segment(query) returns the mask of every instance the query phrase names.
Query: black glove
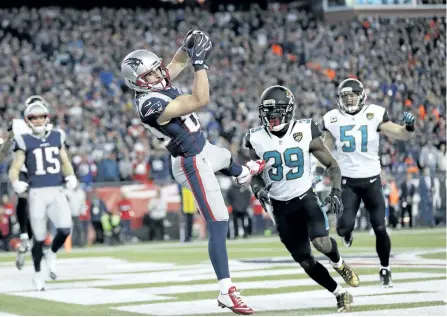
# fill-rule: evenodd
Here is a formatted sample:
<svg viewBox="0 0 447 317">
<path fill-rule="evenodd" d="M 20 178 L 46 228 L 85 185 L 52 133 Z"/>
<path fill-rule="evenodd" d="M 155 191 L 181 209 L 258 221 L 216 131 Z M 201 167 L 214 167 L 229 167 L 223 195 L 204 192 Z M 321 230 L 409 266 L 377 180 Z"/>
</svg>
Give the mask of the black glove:
<svg viewBox="0 0 447 317">
<path fill-rule="evenodd" d="M 13 130 L 13 121 L 11 120 L 8 125 L 7 131 L 10 132 Z"/>
<path fill-rule="evenodd" d="M 271 188 L 272 184 L 270 184 L 270 185 L 259 190 L 254 194 L 261 204 L 264 210 L 267 211 L 267 206 L 265 205 L 271 205 L 271 202 L 269 194 L 269 189 Z"/>
<path fill-rule="evenodd" d="M 203 69 L 210 69 L 206 62 L 211 52 L 212 47 L 212 43 L 210 39 L 202 32 L 197 30 L 191 32 L 189 36 L 184 40 L 185 44 L 181 48 L 185 47 L 188 54 L 196 71 Z M 191 48 L 191 40 L 194 40 L 193 44 Z"/>
<path fill-rule="evenodd" d="M 341 190 L 339 189 L 333 188 L 331 192 L 324 202 L 322 206 L 329 205 L 329 210 L 334 213 L 337 217 L 340 217 L 343 213 L 343 205 L 341 197 Z"/>
</svg>

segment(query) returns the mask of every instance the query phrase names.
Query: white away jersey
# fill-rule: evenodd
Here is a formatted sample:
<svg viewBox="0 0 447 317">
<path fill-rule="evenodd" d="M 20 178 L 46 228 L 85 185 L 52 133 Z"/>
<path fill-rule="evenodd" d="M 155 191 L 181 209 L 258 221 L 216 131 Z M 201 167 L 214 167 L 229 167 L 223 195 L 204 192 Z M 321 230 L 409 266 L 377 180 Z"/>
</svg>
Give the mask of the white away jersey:
<svg viewBox="0 0 447 317">
<path fill-rule="evenodd" d="M 31 129 L 23 119 L 13 119 L 12 128 L 12 130 L 15 136 L 20 135 L 33 133 Z M 27 173 L 27 169 L 24 163 L 20 169 L 21 172 Z"/>
<path fill-rule="evenodd" d="M 371 104 L 364 106 L 360 112 L 354 115 L 350 115 L 342 112 L 337 109 L 332 110 L 325 114 L 323 118 L 324 125 L 323 130 L 328 130 L 334 138 L 336 143 L 336 157 L 340 167 L 342 176 L 353 178 L 366 178 L 375 176 L 380 174 L 381 170 L 379 155 L 379 142 L 380 138 L 379 129 L 381 123 L 386 122 L 390 120 L 386 109 L 377 105 Z"/>
<path fill-rule="evenodd" d="M 250 130 L 246 137 L 245 146 L 254 150 L 258 156 L 266 161 L 266 167 L 262 175 L 266 185 L 273 184 L 269 192 L 272 199 L 283 201 L 288 201 L 304 193 L 310 189 L 312 185 L 311 165 L 309 148 L 312 140 L 317 137 L 321 137 L 321 132 L 316 123 L 310 119 L 294 120 L 289 124 L 288 130 L 284 136 L 280 138 L 270 133 L 262 126 Z"/>
</svg>

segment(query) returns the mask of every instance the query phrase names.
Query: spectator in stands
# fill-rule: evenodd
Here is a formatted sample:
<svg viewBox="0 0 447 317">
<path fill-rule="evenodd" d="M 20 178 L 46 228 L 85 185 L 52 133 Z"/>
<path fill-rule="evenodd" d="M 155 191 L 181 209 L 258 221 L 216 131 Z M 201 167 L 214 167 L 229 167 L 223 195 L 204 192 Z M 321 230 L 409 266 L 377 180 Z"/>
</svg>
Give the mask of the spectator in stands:
<svg viewBox="0 0 447 317">
<path fill-rule="evenodd" d="M 167 207 L 168 207 L 166 199 L 163 194 L 160 188 L 158 186 L 155 190 L 155 195 L 148 203 L 148 210 L 150 218 L 150 225 L 149 240 L 164 240 L 164 221 L 167 215 Z"/>
<path fill-rule="evenodd" d="M 408 212 L 408 224 L 411 229 L 413 226 L 413 197 L 416 191 L 416 188 L 414 184 L 413 177 L 413 173 L 407 173 L 406 178 L 402 183 L 400 187 L 400 197 L 399 202 L 400 200 L 401 220 L 401 227 L 405 227 L 406 219 Z"/>
<path fill-rule="evenodd" d="M 253 194 L 250 201 L 250 205 L 253 212 L 253 218 L 254 226 L 253 230 L 254 234 L 261 234 L 264 232 L 265 228 L 265 221 L 264 216 L 265 212 L 262 207 L 261 203 L 256 198 Z"/>
<path fill-rule="evenodd" d="M 229 189 L 227 193 L 227 204 L 231 207 L 232 211 L 233 224 L 234 232 L 234 238 L 237 238 L 239 235 L 239 229 L 242 228 L 243 230 L 243 237 L 247 238 L 250 233 L 251 235 L 251 224 L 250 217 L 248 211 L 250 204 L 252 194 L 248 186 L 241 186 L 237 184 L 235 180 Z"/>
<path fill-rule="evenodd" d="M 95 243 L 104 243 L 104 230 L 101 221 L 102 217 L 105 213 L 109 213 L 109 212 L 105 204 L 102 199 L 99 198 L 96 194 L 97 193 L 92 192 L 91 209 L 90 208 L 91 220 L 92 224 L 96 234 Z"/>
<path fill-rule="evenodd" d="M 433 204 L 434 186 L 434 180 L 429 167 L 425 167 L 419 181 L 419 194 L 421 198 L 419 205 L 419 213 L 420 217 L 419 221 L 422 225 L 429 226 L 433 226 L 434 224 Z"/>
<path fill-rule="evenodd" d="M 197 210 L 194 198 L 192 192 L 188 188 L 179 186 L 181 194 L 182 209 L 184 216 L 185 221 L 185 226 L 184 230 L 185 234 L 184 238 L 184 242 L 191 242 L 193 233 L 194 216 Z"/>
<path fill-rule="evenodd" d="M 120 180 L 120 174 L 118 166 L 116 159 L 116 154 L 112 152 L 110 152 L 106 158 L 100 161 L 98 165 L 98 172 L 96 180 L 98 182 L 116 182 Z"/>
<path fill-rule="evenodd" d="M 419 159 L 420 166 L 424 168 L 428 167 L 432 173 L 433 172 L 436 171 L 437 165 L 438 165 L 439 151 L 433 144 L 433 142 L 430 138 L 426 140 L 426 144 L 422 147 Z"/>
<path fill-rule="evenodd" d="M 126 194 L 122 193 L 120 201 L 118 203 L 118 207 L 121 221 L 122 229 L 123 241 L 130 241 L 131 237 L 132 237 L 131 232 L 131 221 L 133 214 L 131 201 L 127 198 Z"/>
<path fill-rule="evenodd" d="M 82 235 L 82 229 L 79 217 L 84 212 L 86 204 L 86 195 L 79 182 L 77 186 L 74 190 L 65 189 L 65 194 L 68 200 L 71 211 L 72 219 L 72 245 L 78 247 L 82 246 L 83 240 Z"/>
<path fill-rule="evenodd" d="M 140 143 L 136 143 L 134 147 L 134 152 L 135 158 L 132 164 L 133 170 L 133 172 L 132 179 L 141 183 L 147 183 L 149 180 L 150 166 L 148 162 L 147 155 L 143 145 Z"/>
</svg>

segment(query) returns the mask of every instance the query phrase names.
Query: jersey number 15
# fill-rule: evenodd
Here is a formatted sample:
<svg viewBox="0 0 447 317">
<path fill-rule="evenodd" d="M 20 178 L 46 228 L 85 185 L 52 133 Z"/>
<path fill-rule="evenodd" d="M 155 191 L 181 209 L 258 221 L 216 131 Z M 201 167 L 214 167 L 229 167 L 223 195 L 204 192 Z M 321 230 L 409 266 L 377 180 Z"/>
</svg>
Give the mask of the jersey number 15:
<svg viewBox="0 0 447 317">
<path fill-rule="evenodd" d="M 296 179 L 302 177 L 304 170 L 304 158 L 302 149 L 298 147 L 286 149 L 282 155 L 277 151 L 269 151 L 264 153 L 263 158 L 267 163 L 269 159 L 274 159 L 274 163 L 268 173 L 269 176 L 272 181 L 281 181 L 284 177 L 284 165 L 291 169 L 285 174 L 286 180 L 291 180 Z"/>
<path fill-rule="evenodd" d="M 37 175 L 56 174 L 60 173 L 60 161 L 58 157 L 59 153 L 59 147 L 47 147 L 45 148 L 37 148 L 32 151 L 34 155 L 36 164 L 36 169 L 35 174 Z"/>
</svg>

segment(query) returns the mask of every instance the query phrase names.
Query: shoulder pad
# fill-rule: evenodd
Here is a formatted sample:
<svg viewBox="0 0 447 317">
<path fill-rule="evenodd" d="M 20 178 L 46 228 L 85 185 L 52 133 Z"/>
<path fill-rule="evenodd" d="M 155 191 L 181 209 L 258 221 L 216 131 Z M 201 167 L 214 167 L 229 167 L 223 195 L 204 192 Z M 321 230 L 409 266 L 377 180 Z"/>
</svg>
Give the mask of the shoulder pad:
<svg viewBox="0 0 447 317">
<path fill-rule="evenodd" d="M 258 131 L 262 130 L 265 128 L 262 126 L 258 126 L 260 127 L 256 127 L 249 130 L 249 133 L 254 133 Z"/>
<path fill-rule="evenodd" d="M 312 121 L 312 119 L 300 119 L 295 121 L 297 121 L 297 123 L 306 124 L 310 124 Z"/>
</svg>

